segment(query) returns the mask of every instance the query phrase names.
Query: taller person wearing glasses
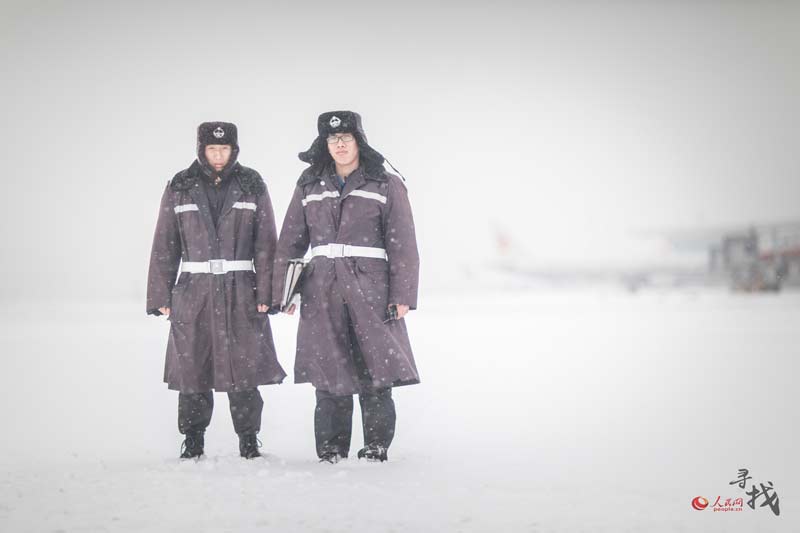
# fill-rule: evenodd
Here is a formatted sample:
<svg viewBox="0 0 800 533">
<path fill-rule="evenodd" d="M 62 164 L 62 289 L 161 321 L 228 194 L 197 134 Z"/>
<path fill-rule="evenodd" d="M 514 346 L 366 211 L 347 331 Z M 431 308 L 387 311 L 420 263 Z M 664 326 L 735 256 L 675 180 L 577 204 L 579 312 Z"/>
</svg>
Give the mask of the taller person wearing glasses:
<svg viewBox="0 0 800 533">
<path fill-rule="evenodd" d="M 310 165 L 299 178 L 278 239 L 272 291 L 274 311 L 280 306 L 288 260 L 302 258 L 310 248 L 312 256 L 304 271 L 295 368 L 295 383 L 310 383 L 317 389 L 314 422 L 317 454 L 321 461 L 334 463 L 349 455 L 352 428 L 353 394 L 359 394 L 365 443 L 357 457 L 384 462 L 395 431 L 396 418 L 392 387 L 420 383 L 404 319 L 409 309 L 416 309 L 419 263 L 414 223 L 405 185 L 400 178 L 383 170 L 384 157 L 369 145 L 358 113 L 336 110 L 318 116 L 318 138 L 299 158 Z M 293 305 L 284 311 L 294 314 Z"/>
</svg>

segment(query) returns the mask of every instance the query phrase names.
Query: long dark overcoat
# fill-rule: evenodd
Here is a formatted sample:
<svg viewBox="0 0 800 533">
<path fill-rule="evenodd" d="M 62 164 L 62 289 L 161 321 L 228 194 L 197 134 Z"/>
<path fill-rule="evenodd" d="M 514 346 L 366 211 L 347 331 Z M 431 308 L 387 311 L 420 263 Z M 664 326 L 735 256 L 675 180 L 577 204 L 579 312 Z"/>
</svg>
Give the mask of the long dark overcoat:
<svg viewBox="0 0 800 533">
<path fill-rule="evenodd" d="M 215 228 L 201 176 L 200 164 L 196 161 L 191 167 L 179 173 L 169 182 L 163 194 L 152 249 L 148 279 L 147 310 L 149 314 L 159 314 L 158 307 L 170 307 L 170 330 L 167 348 L 164 380 L 170 388 L 184 392 L 239 391 L 266 384 L 280 383 L 286 375 L 277 360 L 268 315 L 257 311 L 257 303 L 270 304 L 272 269 L 276 244 L 276 231 L 272 204 L 264 182 L 257 172 L 237 163 L 232 170 L 230 184 L 218 224 Z M 255 271 L 236 271 L 220 274 L 183 272 L 176 278 L 181 261 L 203 262 L 211 259 L 254 260 Z"/>
<path fill-rule="evenodd" d="M 373 388 L 420 383 L 404 318 L 385 323 L 388 303 L 404 304 L 417 309 L 419 262 L 414 223 L 405 184 L 397 176 L 387 173 L 372 176 L 360 167 L 347 178 L 344 189 L 339 192 L 330 166 L 318 175 L 307 169 L 299 179 L 285 218 L 278 243 L 273 281 L 273 305 L 277 306 L 282 293 L 288 260 L 303 257 L 309 247 L 334 243 L 385 249 L 389 259 L 358 257 L 313 257 L 307 265 L 301 293 L 300 319 L 294 372 L 296 383 L 311 382 L 314 387 L 336 394 L 353 394 L 364 390 L 352 355 L 357 351 L 364 360 Z"/>
</svg>

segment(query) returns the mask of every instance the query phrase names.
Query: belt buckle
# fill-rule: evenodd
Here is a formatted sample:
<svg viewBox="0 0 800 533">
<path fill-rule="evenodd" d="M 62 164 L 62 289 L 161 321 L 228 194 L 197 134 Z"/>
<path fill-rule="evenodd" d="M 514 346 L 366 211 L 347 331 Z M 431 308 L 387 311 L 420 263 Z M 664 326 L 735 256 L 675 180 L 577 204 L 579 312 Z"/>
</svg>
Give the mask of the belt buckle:
<svg viewBox="0 0 800 533">
<path fill-rule="evenodd" d="M 344 257 L 344 249 L 345 245 L 338 243 L 330 243 L 329 253 L 331 258 Z"/>
<path fill-rule="evenodd" d="M 216 259 L 214 260 L 209 260 L 210 269 L 210 273 L 215 274 L 224 274 L 224 259 Z"/>
</svg>

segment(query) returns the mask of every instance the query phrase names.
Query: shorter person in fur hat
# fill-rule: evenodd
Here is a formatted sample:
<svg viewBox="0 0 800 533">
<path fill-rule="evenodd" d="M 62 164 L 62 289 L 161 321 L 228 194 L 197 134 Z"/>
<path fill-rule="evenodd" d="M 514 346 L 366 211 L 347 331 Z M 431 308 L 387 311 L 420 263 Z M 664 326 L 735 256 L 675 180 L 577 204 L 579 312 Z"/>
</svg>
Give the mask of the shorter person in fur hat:
<svg viewBox="0 0 800 533">
<path fill-rule="evenodd" d="M 147 314 L 167 316 L 170 323 L 164 378 L 170 389 L 178 390 L 178 429 L 185 437 L 180 458 L 197 458 L 204 454 L 204 435 L 213 411 L 213 391 L 227 391 L 234 428 L 239 437 L 239 454 L 248 459 L 260 456 L 257 434 L 260 429 L 263 402 L 257 386 L 281 382 L 286 375 L 277 360 L 268 317 L 272 271 L 276 242 L 276 229 L 271 201 L 264 181 L 257 172 L 238 163 L 239 148 L 236 125 L 225 122 L 207 122 L 199 125 L 197 139 L 197 159 L 168 182 L 163 194 L 151 252 L 147 296 Z"/>
<path fill-rule="evenodd" d="M 359 394 L 365 442 L 357 457 L 384 462 L 395 431 L 396 412 L 392 394 L 393 387 L 420 383 L 404 317 L 417 303 L 419 262 L 414 223 L 405 184 L 400 178 L 383 170 L 384 157 L 368 144 L 360 115 L 349 111 L 334 111 L 321 114 L 317 121 L 318 135 L 309 149 L 298 156 L 310 166 L 300 175 L 280 233 L 273 277 L 273 309 L 279 306 L 289 260 L 303 257 L 310 248 L 311 259 L 304 268 L 295 369 L 295 383 L 310 383 L 317 389 L 314 422 L 317 454 L 321 461 L 334 463 L 349 455 L 352 428 L 353 394 Z M 285 311 L 292 315 L 294 308 L 290 307 Z"/>
</svg>

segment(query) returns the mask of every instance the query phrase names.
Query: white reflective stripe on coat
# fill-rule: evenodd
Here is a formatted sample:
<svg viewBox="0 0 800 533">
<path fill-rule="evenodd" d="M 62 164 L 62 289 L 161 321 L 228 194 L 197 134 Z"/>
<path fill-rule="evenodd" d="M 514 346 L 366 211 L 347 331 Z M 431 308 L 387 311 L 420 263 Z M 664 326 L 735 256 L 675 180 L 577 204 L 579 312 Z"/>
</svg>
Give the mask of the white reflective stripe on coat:
<svg viewBox="0 0 800 533">
<path fill-rule="evenodd" d="M 182 204 L 181 205 L 177 205 L 173 208 L 176 214 L 183 212 L 190 211 L 199 211 L 197 204 Z"/>
<path fill-rule="evenodd" d="M 237 209 L 244 209 L 256 211 L 256 204 L 252 202 L 235 202 L 232 206 L 232 208 Z"/>
<path fill-rule="evenodd" d="M 384 204 L 387 202 L 387 197 L 383 195 L 376 193 L 357 189 L 350 192 L 347 196 L 355 196 L 370 199 L 376 200 Z"/>
<path fill-rule="evenodd" d="M 338 191 L 325 191 L 318 194 L 311 194 L 302 199 L 302 205 L 305 206 L 310 202 L 316 201 L 320 201 L 325 198 L 338 198 L 340 195 Z"/>
</svg>

